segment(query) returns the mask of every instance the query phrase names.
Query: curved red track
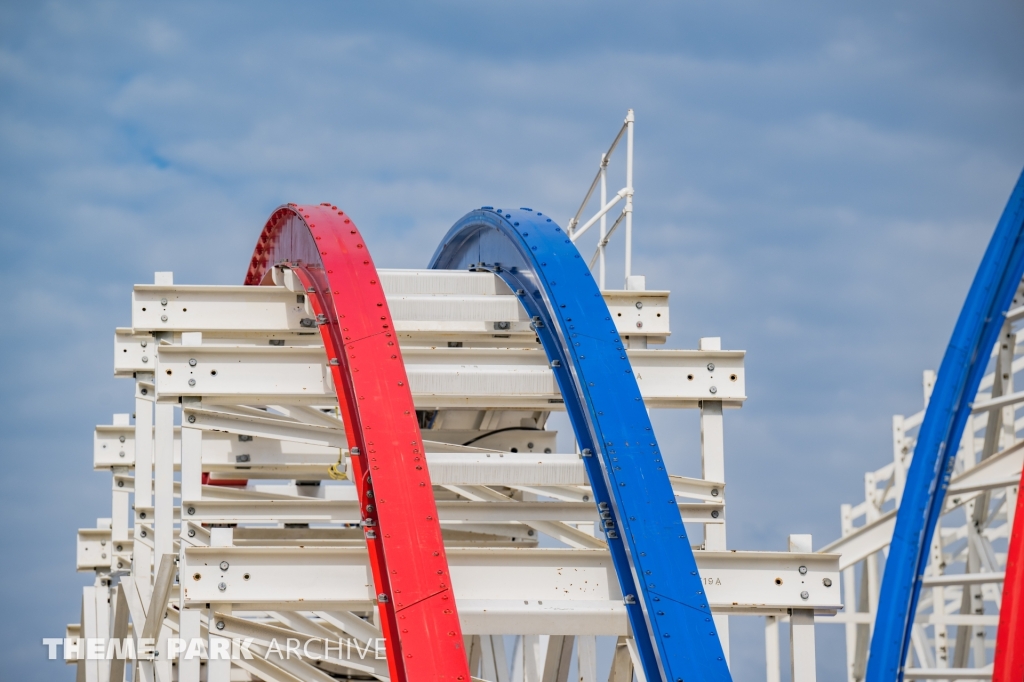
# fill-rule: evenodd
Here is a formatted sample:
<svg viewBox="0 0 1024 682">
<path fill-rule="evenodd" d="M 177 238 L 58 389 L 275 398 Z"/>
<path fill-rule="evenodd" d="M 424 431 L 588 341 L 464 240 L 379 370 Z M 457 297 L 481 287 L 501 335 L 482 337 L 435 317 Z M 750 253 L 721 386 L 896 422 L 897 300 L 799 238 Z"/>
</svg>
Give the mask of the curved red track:
<svg viewBox="0 0 1024 682">
<path fill-rule="evenodd" d="M 995 655 L 992 682 L 1021 682 L 1024 678 L 1024 471 L 1018 489 L 1018 494 L 1013 526 L 1011 531 L 995 650 Z"/>
<path fill-rule="evenodd" d="M 268 282 L 271 267 L 285 264 L 299 275 L 320 322 L 319 327 L 330 364 L 352 457 L 352 465 L 358 490 L 392 682 L 469 681 L 470 676 L 431 484 L 412 396 L 387 303 L 377 272 L 359 231 L 344 212 L 331 205 L 305 206 L 291 204 L 277 208 L 264 227 L 246 277 L 246 284 L 255 285 Z"/>
</svg>

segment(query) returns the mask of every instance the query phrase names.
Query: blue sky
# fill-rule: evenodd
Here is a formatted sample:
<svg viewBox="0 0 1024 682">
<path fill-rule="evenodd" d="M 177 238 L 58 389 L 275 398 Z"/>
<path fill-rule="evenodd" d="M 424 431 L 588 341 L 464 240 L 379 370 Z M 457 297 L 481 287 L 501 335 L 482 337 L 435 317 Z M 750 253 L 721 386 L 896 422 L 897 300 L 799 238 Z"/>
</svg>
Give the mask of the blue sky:
<svg viewBox="0 0 1024 682">
<path fill-rule="evenodd" d="M 15 680 L 72 679 L 72 671 L 45 661 L 40 641 L 78 618 L 79 589 L 89 576 L 74 574 L 74 531 L 109 512 L 108 478 L 90 470 L 91 427 L 129 408 L 130 384 L 112 379 L 112 330 L 129 321 L 130 286 L 167 269 L 182 283 L 240 283 L 259 228 L 274 206 L 286 202 L 336 202 L 357 220 L 380 266 L 423 267 L 446 228 L 468 210 L 484 204 L 528 205 L 567 221 L 588 184 L 596 163 L 629 106 L 636 110 L 636 271 L 673 293 L 673 347 L 695 347 L 699 336 L 722 336 L 724 347 L 747 349 L 749 403 L 725 422 L 732 548 L 783 549 L 787 532 L 813 532 L 818 547 L 839 534 L 838 503 L 863 499 L 862 473 L 890 459 L 890 415 L 916 412 L 921 402 L 921 370 L 937 366 L 977 263 L 1024 161 L 1024 8 L 1013 2 L 962 3 L 662 2 L 205 3 L 19 2 L 0 2 L 0 196 L 8 217 L 1 222 L 0 361 L 6 388 L 0 396 L 2 599 L 8 617 L 0 619 L 0 678 Z M 660 441 L 675 448 L 678 472 L 699 470 L 695 415 L 655 414 Z M 762 679 L 760 624 L 749 620 L 733 628 L 737 679 Z M 838 679 L 844 664 L 826 651 L 841 643 L 841 629 L 818 634 L 821 679 Z"/>
</svg>

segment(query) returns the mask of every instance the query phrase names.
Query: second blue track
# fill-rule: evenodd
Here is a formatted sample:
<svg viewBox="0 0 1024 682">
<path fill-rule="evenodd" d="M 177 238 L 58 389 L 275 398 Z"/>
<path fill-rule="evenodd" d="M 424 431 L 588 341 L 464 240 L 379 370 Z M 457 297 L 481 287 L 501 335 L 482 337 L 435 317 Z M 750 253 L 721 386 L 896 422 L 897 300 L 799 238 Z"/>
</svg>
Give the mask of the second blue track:
<svg viewBox="0 0 1024 682">
<path fill-rule="evenodd" d="M 621 338 L 588 267 L 566 233 L 548 217 L 528 209 L 505 210 L 486 208 L 468 213 L 449 231 L 431 261 L 431 268 L 495 272 L 514 291 L 530 316 L 561 390 L 594 493 L 646 677 L 650 682 L 727 682 L 731 678 L 695 559 L 680 515 L 662 455 Z"/>
</svg>

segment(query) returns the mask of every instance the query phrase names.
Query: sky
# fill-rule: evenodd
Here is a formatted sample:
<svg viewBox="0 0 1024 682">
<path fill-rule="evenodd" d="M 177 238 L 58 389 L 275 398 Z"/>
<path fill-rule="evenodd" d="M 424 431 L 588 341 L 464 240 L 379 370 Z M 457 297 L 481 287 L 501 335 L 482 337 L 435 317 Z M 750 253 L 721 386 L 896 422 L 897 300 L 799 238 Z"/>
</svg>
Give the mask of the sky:
<svg viewBox="0 0 1024 682">
<path fill-rule="evenodd" d="M 747 404 L 725 415 L 730 548 L 784 550 L 788 533 L 812 533 L 819 548 L 839 535 L 839 503 L 863 500 L 863 472 L 891 461 L 891 416 L 921 409 L 921 371 L 937 367 L 975 269 L 1024 162 L 1024 6 L 1008 1 L 973 3 L 916 0 L 900 3 L 564 1 L 476 2 L 14 2 L 0 2 L 0 200 L 8 217 L 0 222 L 0 356 L 1 556 L 0 680 L 72 680 L 73 670 L 46 660 L 41 638 L 58 636 L 79 617 L 80 588 L 92 578 L 74 573 L 75 530 L 109 514 L 109 478 L 91 470 L 91 428 L 130 408 L 131 382 L 112 378 L 112 328 L 129 323 L 130 286 L 170 269 L 179 283 L 240 284 L 261 225 L 279 203 L 331 201 L 356 219 L 380 267 L 424 267 L 444 232 L 463 214 L 482 205 L 529 206 L 568 222 L 629 107 L 636 111 L 634 272 L 646 275 L 648 288 L 672 290 L 672 348 L 695 348 L 701 336 L 722 336 L 723 348 L 747 350 Z M 656 411 L 655 427 L 677 473 L 700 472 L 696 414 Z M 733 667 L 737 680 L 764 680 L 762 624 L 756 619 L 733 619 Z M 842 678 L 841 627 L 818 628 L 819 680 Z M 609 284 L 622 284 L 621 241 L 611 250 Z M 610 171 L 613 191 L 623 184 L 621 157 Z"/>
</svg>

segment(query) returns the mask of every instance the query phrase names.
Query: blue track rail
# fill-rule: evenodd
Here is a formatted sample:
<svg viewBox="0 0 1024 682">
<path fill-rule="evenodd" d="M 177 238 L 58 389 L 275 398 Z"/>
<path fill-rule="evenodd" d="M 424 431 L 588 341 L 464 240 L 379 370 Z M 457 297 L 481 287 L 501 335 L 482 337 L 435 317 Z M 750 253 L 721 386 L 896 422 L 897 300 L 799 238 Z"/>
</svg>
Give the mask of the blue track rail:
<svg viewBox="0 0 1024 682">
<path fill-rule="evenodd" d="M 940 516 L 956 454 L 967 419 L 1008 308 L 1024 273 L 1024 177 L 1022 173 L 991 239 L 957 322 L 939 370 L 936 383 L 923 420 L 905 486 L 885 567 L 867 670 L 867 682 L 891 682 L 902 679 L 911 639 L 911 631 L 932 536 Z"/>
<path fill-rule="evenodd" d="M 653 430 L 620 336 L 588 267 L 564 231 L 549 218 L 529 209 L 497 210 L 486 208 L 466 214 L 448 233 L 432 259 L 431 268 L 492 271 L 509 284 L 531 317 L 561 389 L 603 521 L 605 532 L 646 676 L 650 682 L 725 682 L 731 678 L 700 577 Z"/>
</svg>

